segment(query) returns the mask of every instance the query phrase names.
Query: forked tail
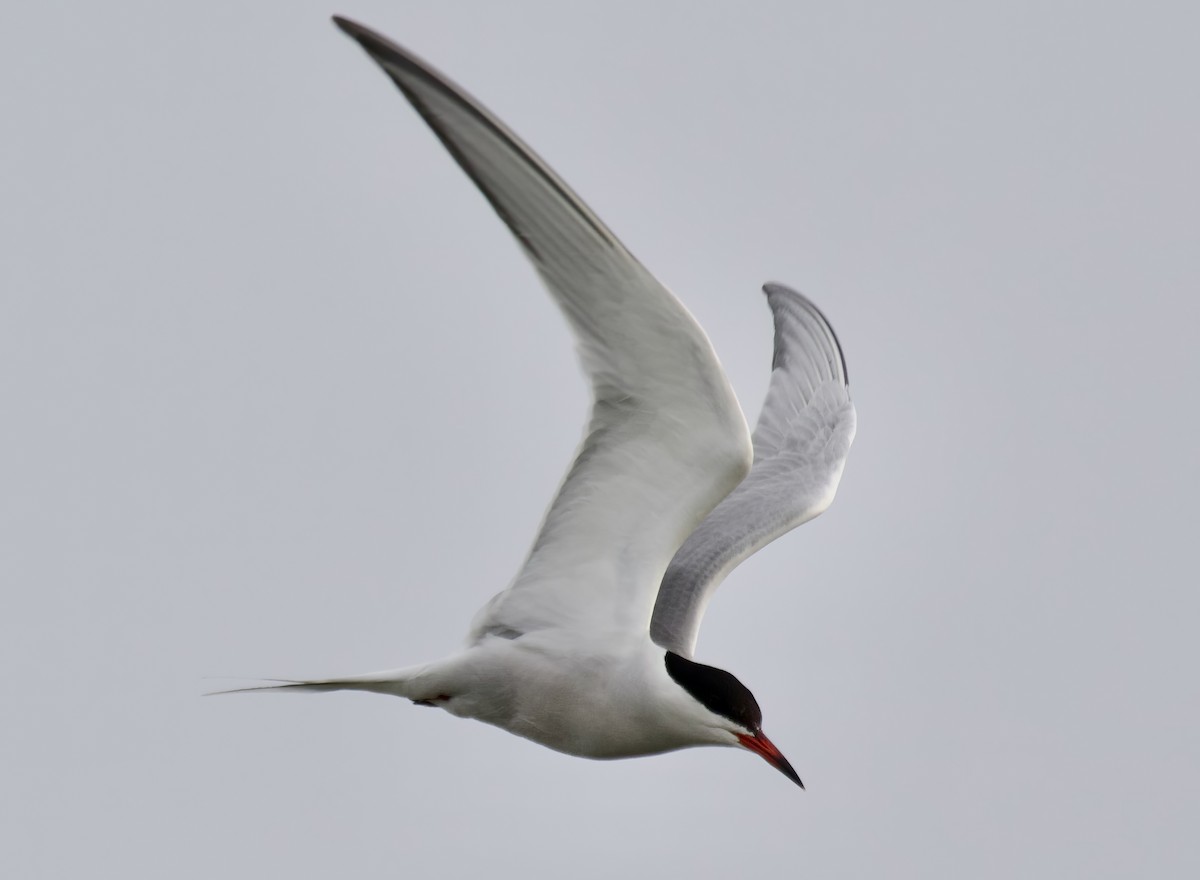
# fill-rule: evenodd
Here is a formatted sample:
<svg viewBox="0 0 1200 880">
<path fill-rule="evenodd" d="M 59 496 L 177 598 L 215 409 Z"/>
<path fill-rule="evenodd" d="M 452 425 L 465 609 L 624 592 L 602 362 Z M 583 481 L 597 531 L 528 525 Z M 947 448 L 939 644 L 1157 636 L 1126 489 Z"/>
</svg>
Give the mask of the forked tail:
<svg viewBox="0 0 1200 880">
<path fill-rule="evenodd" d="M 258 679 L 266 683 L 251 686 L 213 691 L 205 695 L 279 691 L 322 691 L 355 690 L 386 694 L 417 700 L 425 699 L 420 681 L 427 667 L 418 666 L 399 669 L 387 670 L 355 676 L 336 678 L 305 680 L 275 679 Z"/>
</svg>

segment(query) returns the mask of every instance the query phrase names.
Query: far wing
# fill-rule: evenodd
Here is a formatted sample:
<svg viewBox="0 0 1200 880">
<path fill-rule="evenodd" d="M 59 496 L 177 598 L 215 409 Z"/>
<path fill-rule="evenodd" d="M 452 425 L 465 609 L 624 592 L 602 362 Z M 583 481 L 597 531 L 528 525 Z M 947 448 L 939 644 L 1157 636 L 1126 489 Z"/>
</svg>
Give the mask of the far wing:
<svg viewBox="0 0 1200 880">
<path fill-rule="evenodd" d="M 581 449 L 550 508 L 525 565 L 513 584 L 479 613 L 471 631 L 474 640 L 488 633 L 510 637 L 542 627 L 566 627 L 598 633 L 615 629 L 645 633 L 659 582 L 673 553 L 697 524 L 746 475 L 751 459 L 750 435 L 740 408 L 705 334 L 678 300 L 647 271 L 584 204 L 527 146 L 471 97 L 412 54 L 362 26 L 335 17 L 338 26 L 361 45 L 400 89 L 514 234 L 569 322 L 594 395 L 591 417 Z"/>
<path fill-rule="evenodd" d="M 802 295 L 776 283 L 764 286 L 774 317 L 775 331 L 773 370 L 764 407 L 753 435 L 754 463 L 749 476 L 711 512 L 677 552 L 664 577 L 653 613 L 650 636 L 658 645 L 691 658 L 704 612 L 712 593 L 734 567 L 774 539 L 823 512 L 833 500 L 855 431 L 856 413 L 849 397 L 847 373 L 839 343 L 824 316 Z"/>
</svg>

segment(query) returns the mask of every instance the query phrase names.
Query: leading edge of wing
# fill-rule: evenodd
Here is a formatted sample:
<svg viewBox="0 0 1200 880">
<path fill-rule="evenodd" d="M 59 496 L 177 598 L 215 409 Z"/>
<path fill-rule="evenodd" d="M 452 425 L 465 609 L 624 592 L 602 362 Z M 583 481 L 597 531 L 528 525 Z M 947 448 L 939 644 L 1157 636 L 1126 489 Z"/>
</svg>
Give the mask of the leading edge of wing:
<svg viewBox="0 0 1200 880">
<path fill-rule="evenodd" d="M 807 298 L 781 284 L 764 285 L 775 324 L 773 368 L 767 396 L 753 436 L 755 457 L 749 476 L 714 509 L 680 547 L 663 578 L 653 613 L 650 633 L 655 644 L 691 658 L 708 601 L 726 576 L 741 562 L 773 540 L 824 511 L 833 500 L 855 432 L 857 416 L 850 400 L 844 356 L 830 323 Z"/>
<path fill-rule="evenodd" d="M 752 456 L 750 432 L 707 336 L 680 302 L 632 257 L 588 207 L 528 147 L 467 94 L 410 53 L 360 25 L 336 18 L 337 25 L 360 44 L 410 101 L 518 239 L 571 326 L 595 398 L 585 439 L 547 514 L 524 567 L 511 586 L 478 615 L 472 631 L 513 634 L 547 626 L 584 626 L 593 630 L 616 627 L 645 632 L 659 583 L 674 551 L 701 520 L 747 473 Z"/>
<path fill-rule="evenodd" d="M 524 237 L 518 220 L 498 197 L 485 171 L 476 165 L 427 103 L 413 87 L 413 82 L 422 82 L 474 117 L 479 125 L 489 130 L 492 136 L 525 161 L 556 193 L 563 202 L 570 205 L 579 221 L 589 227 L 596 236 L 612 247 L 624 250 L 623 246 L 605 225 L 535 152 L 467 92 L 423 59 L 380 34 L 352 20 L 336 15 L 331 19 L 341 30 L 357 42 L 384 71 L 419 113 L 463 170 L 470 177 L 523 246 L 538 257 L 536 246 Z"/>
</svg>

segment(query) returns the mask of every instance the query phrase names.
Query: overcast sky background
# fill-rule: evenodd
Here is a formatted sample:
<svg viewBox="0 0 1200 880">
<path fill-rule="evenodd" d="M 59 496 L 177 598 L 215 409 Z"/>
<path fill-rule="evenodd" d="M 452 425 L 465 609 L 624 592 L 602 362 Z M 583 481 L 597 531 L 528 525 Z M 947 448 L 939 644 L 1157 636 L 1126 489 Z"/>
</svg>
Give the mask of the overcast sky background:
<svg viewBox="0 0 1200 880">
<path fill-rule="evenodd" d="M 0 756 L 0 873 L 7 877 L 1063 877 L 1200 875 L 1200 637 L 1196 535 L 1200 184 L 1200 13 L 1187 3 L 455 3 L 289 2 L 16 3 L 0 31 L 0 663 L 4 671 Z M 837 500 L 826 515 L 774 544 L 735 572 L 709 609 L 697 658 L 735 671 L 764 705 L 766 728 L 809 785 L 803 793 L 750 754 L 710 749 L 610 764 L 565 757 L 479 724 L 372 695 L 199 698 L 206 675 L 320 676 L 407 665 L 457 650 L 471 614 L 515 573 L 580 434 L 587 400 L 564 325 L 500 222 L 383 74 L 327 20 L 336 11 L 378 28 L 446 70 L 531 143 L 699 317 L 753 420 L 768 379 L 772 324 L 758 285 L 773 278 L 804 289 L 830 317 L 845 347 L 860 427 Z"/>
</svg>

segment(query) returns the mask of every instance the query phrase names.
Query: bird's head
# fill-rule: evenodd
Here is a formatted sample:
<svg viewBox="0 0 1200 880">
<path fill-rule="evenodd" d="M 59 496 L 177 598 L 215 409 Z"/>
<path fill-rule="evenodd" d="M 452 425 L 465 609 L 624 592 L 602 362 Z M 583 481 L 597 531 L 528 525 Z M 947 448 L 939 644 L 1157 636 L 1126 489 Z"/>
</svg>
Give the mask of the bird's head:
<svg viewBox="0 0 1200 880">
<path fill-rule="evenodd" d="M 707 712 L 709 726 L 713 728 L 714 736 L 725 744 L 743 747 L 759 755 L 803 789 L 804 785 L 796 772 L 778 749 L 763 733 L 761 727 L 762 713 L 753 695 L 735 676 L 721 669 L 697 663 L 668 650 L 665 656 L 666 669 L 671 679 Z"/>
</svg>

